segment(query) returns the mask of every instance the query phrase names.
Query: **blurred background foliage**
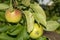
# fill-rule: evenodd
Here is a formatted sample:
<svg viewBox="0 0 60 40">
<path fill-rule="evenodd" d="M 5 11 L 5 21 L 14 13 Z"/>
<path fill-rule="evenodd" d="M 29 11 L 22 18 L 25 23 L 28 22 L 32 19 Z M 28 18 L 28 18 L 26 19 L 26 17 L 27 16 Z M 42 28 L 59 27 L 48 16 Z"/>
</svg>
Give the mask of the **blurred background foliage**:
<svg viewBox="0 0 60 40">
<path fill-rule="evenodd" d="M 54 20 L 54 21 L 57 21 L 58 23 L 60 23 L 60 0 L 53 0 L 54 1 L 54 4 L 50 6 L 48 6 L 46 5 L 46 6 L 42 6 L 43 9 L 43 8 L 46 14 L 47 17 L 47 22 L 48 20 Z M 10 30 L 13 29 L 14 27 L 18 25 L 18 27 L 17 28 L 19 28 L 19 24 L 16 25 L 13 24 L 12 26 L 11 24 L 8 23 L 6 23 L 6 20 L 5 20 L 4 14 L 5 15 L 5 12 L 6 10 L 0 10 L 0 27 L 1 29 L 0 29 L 1 32 L 5 32 L 6 30 Z M 0 0 L 0 3 L 4 3 L 4 4 L 9 5 L 9 0 Z M 26 35 L 28 33 L 24 32 L 24 30 L 27 31 L 25 29 L 22 31 L 22 33 L 21 33 L 22 35 L 21 35 L 23 39 L 25 37 L 26 38 L 25 36 L 22 36 L 22 35 Z M 60 27 L 56 31 L 57 33 L 60 33 Z M 18 0 L 18 4 L 19 4 L 18 7 L 19 8 L 19 5 L 20 5 L 21 0 Z M 21 7 L 23 7 L 22 5 Z M 2 28 L 1 26 L 3 26 Z M 10 40 L 12 40 L 12 38 Z M 37 40 L 39 40 L 38 38 Z M 25 9 L 25 6 L 24 6 Z M 15 29 L 18 30 L 18 29 Z M 16 31 L 13 31 L 16 32 Z M 12 32 L 13 35 L 13 32 Z M 46 39 L 46 38 L 43 38 Z M 7 26 L 5 27 L 5 26 Z M 8 26 L 10 26 L 8 27 Z M 19 37 L 20 35 L 18 37 Z M 35 0 L 34 0 L 35 1 Z M 16 5 L 16 4 L 15 4 Z M 8 25 L 7 24 L 8 24 Z M 20 25 L 21 26 L 21 25 Z M 22 29 L 21 30 L 22 30 Z M 8 33 L 9 33 L 9 32 Z M 11 33 L 10 33 L 11 34 Z M 23 33 L 23 34 L 22 33 Z M 25 33 L 25 34 L 24 34 Z M 28 36 L 28 35 L 27 35 Z M 8 39 L 9 39 L 9 38 Z M 42 38 L 41 38 L 42 39 Z"/>
<path fill-rule="evenodd" d="M 60 20 L 60 0 L 53 0 L 54 2 L 54 4 L 50 6 L 47 6 L 44 8 L 46 13 L 47 17 L 50 17 L 47 19 L 56 20 Z"/>
</svg>

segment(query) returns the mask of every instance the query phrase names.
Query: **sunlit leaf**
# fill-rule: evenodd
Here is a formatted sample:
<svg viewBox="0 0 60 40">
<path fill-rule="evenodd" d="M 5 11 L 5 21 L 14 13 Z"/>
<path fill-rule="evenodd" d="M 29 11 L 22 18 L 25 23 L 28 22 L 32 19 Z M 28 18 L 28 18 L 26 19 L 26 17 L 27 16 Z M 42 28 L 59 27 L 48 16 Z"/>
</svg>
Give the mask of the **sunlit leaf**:
<svg viewBox="0 0 60 40">
<path fill-rule="evenodd" d="M 59 23 L 55 21 L 47 21 L 47 26 L 46 27 L 47 29 L 45 30 L 50 31 L 54 31 L 59 27 Z"/>
<path fill-rule="evenodd" d="M 34 19 L 33 14 L 29 11 L 24 11 L 25 17 L 26 15 L 27 25 L 27 31 L 30 33 L 33 29 L 34 23 Z"/>
<path fill-rule="evenodd" d="M 33 10 L 35 13 L 33 14 L 35 18 L 35 20 L 39 23 L 40 23 L 45 26 L 46 26 L 46 17 L 45 13 L 41 7 L 42 6 L 38 6 L 40 5 L 36 3 L 32 4 L 30 6 Z"/>
</svg>

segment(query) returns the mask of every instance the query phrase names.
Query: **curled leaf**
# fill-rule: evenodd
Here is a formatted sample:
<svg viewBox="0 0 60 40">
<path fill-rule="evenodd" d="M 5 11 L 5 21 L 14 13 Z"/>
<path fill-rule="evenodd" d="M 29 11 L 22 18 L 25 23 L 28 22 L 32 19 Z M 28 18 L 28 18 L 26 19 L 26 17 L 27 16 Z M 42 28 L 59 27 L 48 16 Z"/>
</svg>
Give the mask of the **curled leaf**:
<svg viewBox="0 0 60 40">
<path fill-rule="evenodd" d="M 24 11 L 25 17 L 26 15 L 27 25 L 27 31 L 30 33 L 33 29 L 34 23 L 34 19 L 33 14 L 29 11 Z"/>
</svg>

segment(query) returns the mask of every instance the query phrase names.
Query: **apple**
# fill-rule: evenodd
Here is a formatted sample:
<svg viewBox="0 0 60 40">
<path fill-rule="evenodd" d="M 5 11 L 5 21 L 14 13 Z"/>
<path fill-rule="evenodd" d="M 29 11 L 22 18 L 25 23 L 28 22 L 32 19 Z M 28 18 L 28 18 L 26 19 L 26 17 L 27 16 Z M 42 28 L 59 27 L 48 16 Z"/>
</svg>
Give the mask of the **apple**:
<svg viewBox="0 0 60 40">
<path fill-rule="evenodd" d="M 16 23 L 20 21 L 22 17 L 21 11 L 16 9 L 12 10 L 14 11 L 6 10 L 5 17 L 7 21 L 12 23 Z"/>
<path fill-rule="evenodd" d="M 30 34 L 30 37 L 34 39 L 38 38 L 43 35 L 43 28 L 40 24 L 40 27 L 39 25 L 35 23 L 34 25 L 34 29 L 33 30 Z"/>
</svg>

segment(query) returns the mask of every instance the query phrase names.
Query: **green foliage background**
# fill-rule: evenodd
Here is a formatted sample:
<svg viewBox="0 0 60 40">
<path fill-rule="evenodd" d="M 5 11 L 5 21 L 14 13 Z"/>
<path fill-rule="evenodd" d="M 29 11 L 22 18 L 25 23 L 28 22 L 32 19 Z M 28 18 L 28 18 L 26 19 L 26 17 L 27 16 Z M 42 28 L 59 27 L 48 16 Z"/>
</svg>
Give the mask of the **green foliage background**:
<svg viewBox="0 0 60 40">
<path fill-rule="evenodd" d="M 4 15 L 5 15 L 5 10 L 0 10 L 0 40 L 16 40 L 17 38 L 18 40 L 33 40 L 33 39 L 29 38 L 29 36 L 28 33 L 27 33 L 26 28 L 24 27 L 24 24 L 11 24 L 6 22 Z M 54 20 L 54 21 L 57 21 L 58 23 L 60 23 L 60 21 L 57 20 L 60 20 L 60 0 L 53 0 L 54 1 L 54 4 L 52 6 L 47 6 L 44 8 L 44 11 L 45 11 L 47 18 L 47 22 L 48 20 Z M 9 0 L 0 0 L 0 3 L 3 3 L 9 6 Z M 42 37 L 35 40 L 46 40 L 46 37 Z M 18 8 L 21 7 L 20 9 L 22 9 L 22 6 L 19 6 L 19 5 L 22 5 L 20 4 L 21 0 L 18 0 L 18 4 L 19 4 L 18 6 Z M 60 34 L 60 27 L 55 31 Z M 27 7 L 23 6 L 23 9 L 25 9 Z M 22 21 L 23 23 L 24 21 Z M 25 29 L 23 30 L 23 29 Z M 4 32 L 2 33 L 2 32 Z M 18 33 L 18 32 L 20 32 Z M 16 34 L 18 34 L 16 35 Z M 17 4 L 16 4 L 17 5 Z M 6 7 L 6 6 L 5 7 Z M 8 7 L 7 8 L 8 8 Z M 27 8 L 28 8 L 28 7 Z M 23 20 L 23 19 L 22 20 Z M 20 22 L 21 23 L 21 22 Z M 22 25 L 23 25 L 23 26 Z M 15 26 L 16 26 L 16 27 Z M 20 27 L 19 26 L 20 26 Z M 22 26 L 22 27 L 21 26 Z M 19 30 L 20 30 L 20 31 Z M 13 36 L 12 36 L 13 35 Z"/>
</svg>

